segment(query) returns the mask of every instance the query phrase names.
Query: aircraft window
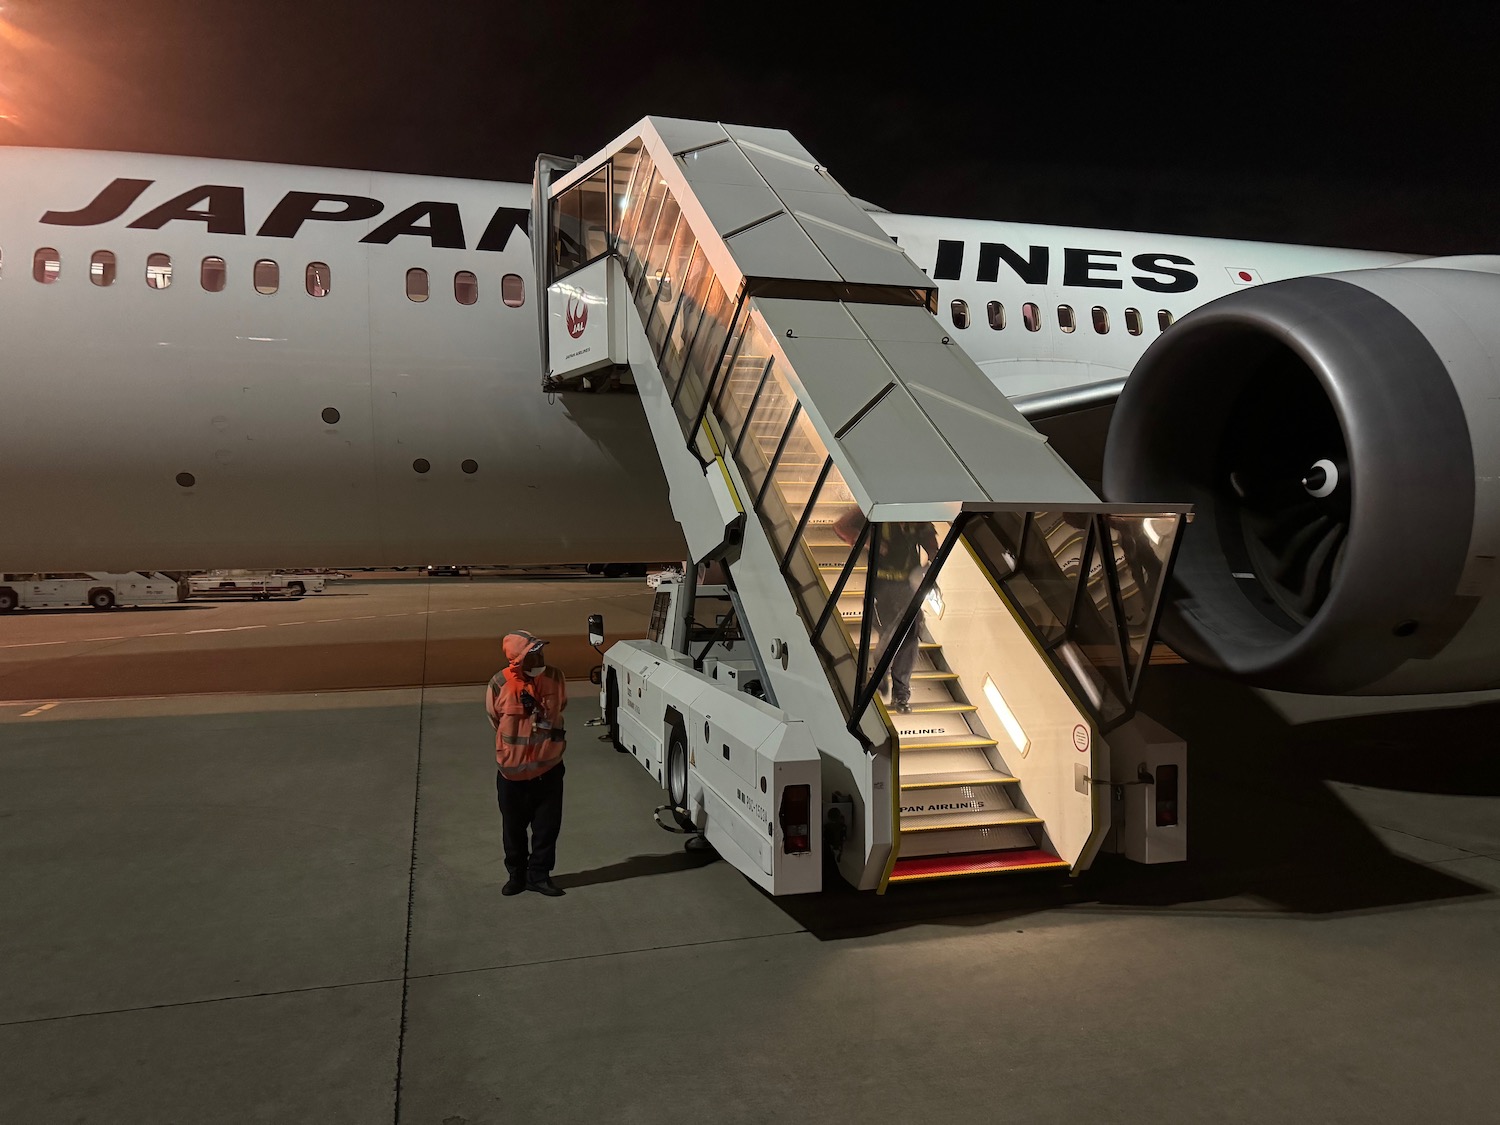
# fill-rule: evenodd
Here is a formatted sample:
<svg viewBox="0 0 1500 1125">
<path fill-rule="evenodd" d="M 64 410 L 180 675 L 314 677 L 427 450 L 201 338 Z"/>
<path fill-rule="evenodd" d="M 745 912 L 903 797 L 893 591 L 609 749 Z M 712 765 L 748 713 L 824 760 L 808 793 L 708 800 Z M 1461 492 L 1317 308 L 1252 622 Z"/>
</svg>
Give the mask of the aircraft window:
<svg viewBox="0 0 1500 1125">
<path fill-rule="evenodd" d="M 1107 310 L 1101 306 L 1094 306 L 1092 310 L 1092 319 L 1094 330 L 1099 334 L 1106 334 L 1109 330 L 1109 318 Z"/>
<path fill-rule="evenodd" d="M 1060 330 L 1065 333 L 1072 333 L 1076 327 L 1076 321 L 1073 308 L 1069 305 L 1059 305 L 1057 311 Z"/>
<path fill-rule="evenodd" d="M 200 283 L 203 290 L 210 292 L 220 292 L 224 290 L 227 278 L 227 270 L 225 260 L 219 257 L 205 257 L 202 261 L 200 267 Z"/>
<path fill-rule="evenodd" d="M 1137 336 L 1141 335 L 1143 330 L 1141 315 L 1138 309 L 1128 307 L 1125 311 L 1125 322 L 1127 331 L 1130 335 Z"/>
<path fill-rule="evenodd" d="M 995 330 L 1003 330 L 1005 326 L 1005 312 L 1003 304 L 997 301 L 990 301 L 987 305 L 987 314 L 989 326 Z"/>
<path fill-rule="evenodd" d="M 305 279 L 306 290 L 309 295 L 316 297 L 323 297 L 329 294 L 331 286 L 331 272 L 329 266 L 322 262 L 311 262 L 306 266 Z"/>
<path fill-rule="evenodd" d="M 406 273 L 405 291 L 409 299 L 414 302 L 425 302 L 429 296 L 429 286 L 427 270 L 420 268 L 410 268 Z"/>
<path fill-rule="evenodd" d="M 98 250 L 92 255 L 90 261 L 90 278 L 93 284 L 103 287 L 111 285 L 116 278 L 117 268 L 116 256 L 113 252 L 105 250 Z"/>
<path fill-rule="evenodd" d="M 458 271 L 454 276 L 454 289 L 455 299 L 462 305 L 474 305 L 478 299 L 478 282 L 475 274 L 469 271 Z"/>
<path fill-rule="evenodd" d="M 256 261 L 254 268 L 254 287 L 257 292 L 266 295 L 275 294 L 279 287 L 279 266 L 276 261 L 268 259 L 261 259 Z"/>
<path fill-rule="evenodd" d="M 1157 315 L 1159 330 L 1164 331 L 1173 324 L 1174 320 L 1173 314 L 1167 310 L 1159 310 Z"/>
<path fill-rule="evenodd" d="M 172 268 L 170 256 L 164 253 L 153 253 L 148 256 L 146 272 L 145 276 L 147 285 L 154 289 L 164 289 L 170 286 L 172 279 Z"/>
<path fill-rule="evenodd" d="M 951 302 L 951 315 L 954 328 L 967 329 L 970 324 L 970 313 L 966 300 L 956 299 Z"/>
<path fill-rule="evenodd" d="M 1034 303 L 1028 302 L 1023 305 L 1023 319 L 1026 329 L 1032 332 L 1039 331 L 1041 327 L 1041 321 L 1039 307 Z"/>
<path fill-rule="evenodd" d="M 45 247 L 39 249 L 35 252 L 33 265 L 33 275 L 36 281 L 46 284 L 54 283 L 60 277 L 60 254 L 55 248 Z"/>
<path fill-rule="evenodd" d="M 521 307 L 525 300 L 525 289 L 524 282 L 520 275 L 509 273 L 502 276 L 501 289 L 501 295 L 504 304 L 510 307 Z"/>
</svg>

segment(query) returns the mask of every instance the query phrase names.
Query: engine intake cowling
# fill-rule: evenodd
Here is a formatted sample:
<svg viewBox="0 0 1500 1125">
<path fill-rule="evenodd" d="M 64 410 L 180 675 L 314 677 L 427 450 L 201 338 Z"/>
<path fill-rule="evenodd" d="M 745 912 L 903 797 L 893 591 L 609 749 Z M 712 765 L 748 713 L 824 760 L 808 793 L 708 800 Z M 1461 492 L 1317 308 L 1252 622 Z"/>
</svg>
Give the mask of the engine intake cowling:
<svg viewBox="0 0 1500 1125">
<path fill-rule="evenodd" d="M 1500 276 L 1467 270 L 1407 266 L 1287 280 L 1236 292 L 1188 314 L 1148 349 L 1124 388 L 1113 415 L 1104 460 L 1104 492 L 1113 501 L 1191 501 L 1197 516 L 1183 538 L 1161 634 L 1186 657 L 1266 687 L 1321 693 L 1448 691 L 1500 686 L 1500 617 L 1493 591 L 1500 519 Z"/>
</svg>

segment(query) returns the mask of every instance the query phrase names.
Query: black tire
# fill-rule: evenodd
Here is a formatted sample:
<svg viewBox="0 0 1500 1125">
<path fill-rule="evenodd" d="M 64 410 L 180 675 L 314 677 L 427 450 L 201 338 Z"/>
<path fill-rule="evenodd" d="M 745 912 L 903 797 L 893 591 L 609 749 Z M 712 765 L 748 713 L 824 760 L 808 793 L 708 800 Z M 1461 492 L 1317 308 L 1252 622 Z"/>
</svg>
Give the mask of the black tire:
<svg viewBox="0 0 1500 1125">
<path fill-rule="evenodd" d="M 13 589 L 7 588 L 0 588 L 0 613 L 6 613 L 11 612 L 17 609 L 19 605 L 19 597 Z"/>
<path fill-rule="evenodd" d="M 665 766 L 666 784 L 673 815 L 680 827 L 690 832 L 696 832 L 697 828 L 686 814 L 689 760 L 688 750 L 684 732 L 679 725 L 673 725 L 669 741 Z"/>
<path fill-rule="evenodd" d="M 116 604 L 116 598 L 112 591 L 105 589 L 97 589 L 90 592 L 88 600 L 89 606 L 96 611 L 108 611 L 114 608 Z"/>
<path fill-rule="evenodd" d="M 306 588 L 304 583 L 299 581 L 292 581 L 288 586 L 291 596 L 300 597 L 306 595 Z"/>
<path fill-rule="evenodd" d="M 619 704 L 620 700 L 618 678 L 614 669 L 610 669 L 607 675 L 606 686 L 605 719 L 607 734 L 611 744 L 616 751 L 622 753 L 628 752 L 627 748 L 621 743 L 619 723 Z"/>
</svg>

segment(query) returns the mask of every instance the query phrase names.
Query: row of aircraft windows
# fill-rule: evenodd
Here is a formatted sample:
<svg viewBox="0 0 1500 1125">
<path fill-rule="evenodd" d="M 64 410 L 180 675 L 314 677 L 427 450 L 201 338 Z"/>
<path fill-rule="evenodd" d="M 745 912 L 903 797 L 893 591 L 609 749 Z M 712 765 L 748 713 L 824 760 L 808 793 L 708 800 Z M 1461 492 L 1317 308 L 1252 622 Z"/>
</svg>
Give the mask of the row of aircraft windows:
<svg viewBox="0 0 1500 1125">
<path fill-rule="evenodd" d="M 61 255 L 55 248 L 42 247 L 33 256 L 33 277 L 39 283 L 50 284 L 60 280 L 62 269 Z M 115 252 L 100 249 L 90 256 L 89 277 L 94 286 L 111 286 L 117 278 L 118 265 Z M 260 259 L 253 264 L 252 279 L 255 292 L 266 295 L 277 293 L 281 283 L 281 267 L 274 259 Z M 228 269 L 224 258 L 212 256 L 203 258 L 198 269 L 201 288 L 209 292 L 221 292 L 226 288 Z M 147 256 L 145 279 L 148 288 L 165 289 L 173 283 L 173 266 L 169 254 L 154 253 Z M 305 289 L 313 297 L 325 297 L 331 290 L 331 269 L 325 262 L 310 262 L 305 269 Z M 461 305 L 473 305 L 479 301 L 479 280 L 472 271 L 457 271 L 453 278 L 454 298 Z M 428 270 L 413 267 L 405 272 L 405 291 L 412 302 L 426 302 L 430 295 Z M 508 307 L 521 307 L 525 300 L 525 283 L 520 275 L 508 273 L 501 278 L 501 299 Z"/>
<path fill-rule="evenodd" d="M 953 299 L 950 305 L 952 322 L 955 328 L 967 329 L 972 322 L 967 300 Z M 997 331 L 1006 328 L 1006 313 L 1003 303 L 991 300 L 986 306 L 986 316 L 990 328 Z M 1022 307 L 1023 324 L 1031 332 L 1039 331 L 1043 325 L 1040 307 L 1035 303 L 1027 301 Z M 1064 304 L 1057 307 L 1058 328 L 1064 333 L 1073 333 L 1078 323 L 1073 306 Z M 1125 330 L 1132 336 L 1140 336 L 1144 330 L 1141 310 L 1127 307 L 1124 311 Z M 1102 306 L 1094 306 L 1091 311 L 1092 326 L 1097 334 L 1107 334 L 1110 329 L 1110 318 L 1108 310 Z M 1158 331 L 1164 331 L 1174 322 L 1174 316 L 1169 310 L 1157 310 Z"/>
</svg>

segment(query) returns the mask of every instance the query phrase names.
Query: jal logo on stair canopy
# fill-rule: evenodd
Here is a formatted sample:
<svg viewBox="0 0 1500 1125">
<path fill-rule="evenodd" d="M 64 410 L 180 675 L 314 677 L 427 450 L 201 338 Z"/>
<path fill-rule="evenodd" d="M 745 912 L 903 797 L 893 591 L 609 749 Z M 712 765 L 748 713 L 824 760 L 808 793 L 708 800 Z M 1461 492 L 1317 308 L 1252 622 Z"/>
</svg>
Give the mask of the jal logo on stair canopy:
<svg viewBox="0 0 1500 1125">
<path fill-rule="evenodd" d="M 999 282 L 1002 264 L 1009 273 L 1026 284 L 1045 285 L 1051 280 L 1051 247 L 1032 245 L 1023 253 L 1004 243 L 980 242 L 973 280 L 980 282 Z M 1169 253 L 1135 254 L 1130 263 L 1135 271 L 1129 279 L 1137 288 L 1160 293 L 1186 292 L 1197 287 L 1199 279 L 1191 269 L 1196 263 L 1185 257 Z M 1062 250 L 1063 266 L 1062 286 L 1123 289 L 1119 262 L 1111 260 L 1124 258 L 1121 251 L 1067 247 Z M 940 239 L 932 275 L 934 280 L 965 280 L 966 242 Z"/>
<path fill-rule="evenodd" d="M 195 186 L 141 212 L 126 225 L 132 229 L 157 230 L 172 222 L 202 223 L 207 233 L 245 236 L 247 232 L 245 189 L 241 186 L 209 184 Z M 258 237 L 294 238 L 308 222 L 363 222 L 383 213 L 387 204 L 372 197 L 334 193 L 289 191 L 275 204 L 255 232 Z M 433 248 L 469 249 L 459 205 L 453 202 L 424 200 L 405 207 L 360 238 L 359 243 L 387 245 L 402 235 L 426 239 Z M 40 218 L 41 223 L 62 226 L 96 226 L 124 217 L 155 181 L 147 179 L 116 178 L 82 208 L 69 211 L 48 210 Z M 514 230 L 526 231 L 530 212 L 524 208 L 500 206 L 491 214 L 473 250 L 504 251 Z"/>
<path fill-rule="evenodd" d="M 582 336 L 586 328 L 588 320 L 588 306 L 575 298 L 569 297 L 566 306 L 566 327 L 569 334 L 575 340 Z"/>
</svg>

